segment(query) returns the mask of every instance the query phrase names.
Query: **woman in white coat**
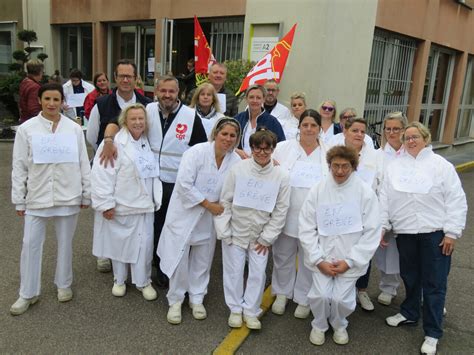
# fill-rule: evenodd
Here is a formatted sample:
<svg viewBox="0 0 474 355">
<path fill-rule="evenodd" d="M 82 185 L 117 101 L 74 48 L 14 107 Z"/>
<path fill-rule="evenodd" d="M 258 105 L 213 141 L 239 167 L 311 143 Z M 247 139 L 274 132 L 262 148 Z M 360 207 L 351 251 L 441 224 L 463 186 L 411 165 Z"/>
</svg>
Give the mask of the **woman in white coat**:
<svg viewBox="0 0 474 355">
<path fill-rule="evenodd" d="M 194 108 L 196 112 L 196 115 L 200 118 L 204 128 L 208 137 L 210 137 L 213 128 L 218 120 L 224 116 L 220 108 L 220 104 L 218 98 L 217 93 L 213 85 L 209 83 L 203 83 L 197 87 L 191 101 L 189 107 Z"/>
<path fill-rule="evenodd" d="M 250 329 L 261 329 L 261 324 L 258 317 L 262 312 L 260 308 L 266 277 L 266 269 L 269 248 L 274 242 L 283 229 L 289 204 L 290 193 L 289 178 L 286 171 L 272 163 L 272 153 L 278 140 L 274 133 L 261 127 L 257 132 L 251 135 L 249 141 L 253 158 L 244 160 L 234 165 L 225 179 L 220 198 L 220 202 L 224 208 L 224 212 L 220 215 L 215 217 L 215 226 L 217 234 L 217 238 L 222 240 L 222 250 L 224 291 L 225 301 L 231 312 L 228 322 L 229 327 L 238 328 L 242 326 L 242 311 L 246 326 Z M 249 272 L 244 292 L 244 270 L 247 257 Z"/>
<path fill-rule="evenodd" d="M 376 192 L 382 178 L 382 173 L 380 161 L 380 157 L 376 152 L 372 145 L 365 144 L 365 138 L 367 127 L 367 123 L 365 119 L 361 118 L 350 118 L 345 122 L 344 137 L 343 145 L 355 149 L 359 156 L 359 162 L 355 174 Z M 374 306 L 367 292 L 371 267 L 370 263 L 366 273 L 356 283 L 357 291 L 357 300 L 363 310 L 368 311 L 374 311 Z"/>
<path fill-rule="evenodd" d="M 160 268 L 169 278 L 169 290 L 167 296 L 170 307 L 167 316 L 168 323 L 178 324 L 182 321 L 181 307 L 187 291 L 189 297 L 189 303 L 194 318 L 200 320 L 204 319 L 208 316 L 203 303 L 207 290 L 216 241 L 216 237 L 212 217 L 223 213 L 223 207 L 219 203 L 219 197 L 224 179 L 228 171 L 241 158 L 233 151 L 240 139 L 240 126 L 236 120 L 227 116 L 218 120 L 211 134 L 210 142 L 197 144 L 184 153 L 178 172 L 175 188 L 172 195 L 162 234 L 158 246 L 157 252 L 160 258 Z"/>
<path fill-rule="evenodd" d="M 386 319 L 387 325 L 395 327 L 407 324 L 415 324 L 422 316 L 425 336 L 420 352 L 424 354 L 436 354 L 438 340 L 442 337 L 443 311 L 447 288 L 447 279 L 451 263 L 451 259 L 456 243 L 456 239 L 460 238 L 465 227 L 467 208 L 466 197 L 454 166 L 442 157 L 434 153 L 430 145 L 431 135 L 428 129 L 419 122 L 412 122 L 406 128 L 402 137 L 406 154 L 392 162 L 386 169 L 380 196 L 383 229 L 387 231 L 391 230 L 397 234 L 397 244 L 400 257 L 400 274 L 405 286 L 406 297 L 400 307 L 400 313 Z"/>
<path fill-rule="evenodd" d="M 58 288 L 58 301 L 63 302 L 71 300 L 73 296 L 71 285 L 73 280 L 72 259 L 72 242 L 76 227 L 80 208 L 87 208 L 90 203 L 90 167 L 83 133 L 79 125 L 60 114 L 61 105 L 64 99 L 63 87 L 55 82 L 41 86 L 37 95 L 42 108 L 39 115 L 22 124 L 17 131 L 13 150 L 12 189 L 12 201 L 16 206 L 17 215 L 24 218 L 24 232 L 20 266 L 21 282 L 18 300 L 10 307 L 11 315 L 19 315 L 25 312 L 29 306 L 37 302 L 41 289 L 41 274 L 42 252 L 48 219 L 53 219 L 55 226 L 58 248 L 55 283 Z"/>
<path fill-rule="evenodd" d="M 380 246 L 377 250 L 375 256 L 375 262 L 381 275 L 379 286 L 381 292 L 377 299 L 380 304 L 389 306 L 397 293 L 400 284 L 399 271 L 399 256 L 395 236 L 392 232 L 388 232 L 381 241 Z M 405 152 L 401 139 L 404 130 L 407 124 L 407 119 L 402 112 L 391 112 L 385 116 L 383 123 L 383 131 L 381 147 L 376 153 L 380 156 L 379 161 L 382 165 L 382 171 L 385 171 L 387 167 L 393 160 L 403 156 Z"/>
<path fill-rule="evenodd" d="M 112 259 L 114 278 L 112 294 L 117 297 L 123 297 L 126 292 L 126 282 L 128 274 L 128 265 L 130 265 L 132 282 L 143 295 L 146 300 L 154 300 L 158 296 L 151 283 L 151 266 L 153 254 L 153 231 L 154 211 L 160 207 L 161 203 L 162 188 L 154 155 L 146 138 L 147 124 L 147 117 L 145 107 L 140 104 L 132 104 L 122 111 L 119 120 L 120 130 L 115 137 L 114 141 L 118 152 L 118 157 L 114 165 L 106 167 L 98 162 L 104 142 L 99 146 L 92 169 L 92 205 L 95 210 L 93 252 L 94 256 Z"/>
<path fill-rule="evenodd" d="M 366 184 L 361 183 L 354 173 L 358 164 L 358 154 L 353 148 L 337 146 L 330 149 L 327 154 L 327 160 L 331 173 L 328 178 L 323 180 L 312 188 L 302 207 L 299 219 L 299 237 L 305 253 L 305 265 L 313 271 L 313 283 L 308 297 L 314 318 L 310 338 L 311 344 L 322 345 L 325 341 L 325 334 L 330 324 L 334 330 L 333 339 L 335 343 L 343 345 L 348 343 L 349 337 L 346 329 L 348 324 L 347 318 L 356 308 L 355 284 L 358 278 L 365 273 L 380 241 L 381 229 L 378 200 L 374 191 Z"/>
<path fill-rule="evenodd" d="M 328 167 L 325 160 L 326 156 L 326 149 L 319 139 L 321 116 L 317 111 L 308 108 L 300 116 L 298 128 L 298 134 L 295 139 L 279 142 L 272 157 L 289 173 L 291 190 L 290 204 L 283 231 L 275 242 L 272 249 L 273 255 L 272 293 L 277 296 L 272 306 L 272 313 L 280 315 L 284 314 L 288 299 L 293 299 L 298 305 L 294 313 L 294 317 L 303 319 L 309 316 L 310 309 L 307 297 L 312 281 L 311 272 L 304 264 L 304 254 L 298 239 L 298 218 L 300 210 L 310 188 L 328 174 Z"/>
</svg>

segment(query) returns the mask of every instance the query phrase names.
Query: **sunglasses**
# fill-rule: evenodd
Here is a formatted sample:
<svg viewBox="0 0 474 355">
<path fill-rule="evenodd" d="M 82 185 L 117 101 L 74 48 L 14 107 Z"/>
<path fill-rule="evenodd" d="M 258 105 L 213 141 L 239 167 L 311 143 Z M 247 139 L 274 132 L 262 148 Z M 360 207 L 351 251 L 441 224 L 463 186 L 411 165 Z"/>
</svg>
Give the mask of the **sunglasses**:
<svg viewBox="0 0 474 355">
<path fill-rule="evenodd" d="M 322 107 L 321 105 L 321 109 L 325 111 L 331 112 L 334 111 L 334 107 L 326 106 L 323 105 Z"/>
</svg>

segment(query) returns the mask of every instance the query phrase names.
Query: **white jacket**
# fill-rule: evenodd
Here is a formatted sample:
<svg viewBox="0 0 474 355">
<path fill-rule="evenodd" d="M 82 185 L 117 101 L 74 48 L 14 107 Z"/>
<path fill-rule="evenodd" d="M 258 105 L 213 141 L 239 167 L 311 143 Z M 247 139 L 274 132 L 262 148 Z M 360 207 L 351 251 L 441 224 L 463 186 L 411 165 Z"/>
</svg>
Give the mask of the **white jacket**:
<svg viewBox="0 0 474 355">
<path fill-rule="evenodd" d="M 206 199 L 212 202 L 218 201 L 206 193 L 208 186 L 198 186 L 198 176 L 210 178 L 215 177 L 214 191 L 211 195 L 219 196 L 222 188 L 223 181 L 229 170 L 233 165 L 242 159 L 234 152 L 228 152 L 218 170 L 215 157 L 215 143 L 208 142 L 195 145 L 185 152 L 181 161 L 175 186 L 171 198 L 162 232 L 159 241 L 157 253 L 160 257 L 160 268 L 167 275 L 171 277 L 180 261 L 186 248 L 192 238 L 198 223 L 204 222 L 207 229 L 208 238 L 215 238 L 215 232 L 211 213 L 199 204 Z M 199 233 L 207 233 L 201 227 Z"/>
<path fill-rule="evenodd" d="M 295 139 L 279 142 L 272 156 L 273 159 L 277 161 L 284 170 L 286 170 L 291 178 L 291 172 L 294 166 L 297 161 L 302 161 L 307 163 L 318 164 L 321 166 L 321 178 L 326 178 L 328 174 L 328 165 L 326 161 L 326 148 L 324 143 L 320 142 L 321 144 L 309 157 L 301 146 L 299 141 Z M 298 218 L 302 205 L 306 198 L 310 189 L 311 188 L 297 187 L 291 186 L 290 204 L 287 215 L 285 226 L 283 231 L 286 235 L 297 238 L 298 236 Z"/>
<path fill-rule="evenodd" d="M 289 178 L 288 174 L 280 166 L 274 166 L 271 162 L 263 168 L 255 162 L 253 157 L 239 162 L 233 166 L 225 179 L 220 198 L 220 202 L 224 208 L 224 212 L 219 216 L 214 217 L 214 221 L 217 234 L 217 238 L 222 240 L 229 244 L 234 244 L 245 249 L 257 242 L 263 245 L 268 246 L 272 245 L 283 229 L 289 204 L 290 193 Z M 238 206 L 233 203 L 237 175 L 275 182 L 279 185 L 279 189 L 274 210 L 270 213 L 264 211 Z"/>
<path fill-rule="evenodd" d="M 37 134 L 52 134 L 53 122 L 43 117 L 42 113 L 20 125 L 16 134 L 13 151 L 12 172 L 12 203 L 16 205 L 16 210 L 40 209 L 58 206 L 67 206 L 90 205 L 90 165 L 82 129 L 79 125 L 62 115 L 57 125 L 55 133 L 65 133 L 74 134 L 77 138 L 79 163 L 33 164 L 32 135 Z"/>
<path fill-rule="evenodd" d="M 104 142 L 102 142 L 95 156 L 92 171 L 92 207 L 97 211 L 102 212 L 114 208 L 117 215 L 128 215 L 152 212 L 159 209 L 161 205 L 162 189 L 161 182 L 158 177 L 153 178 L 153 197 L 148 193 L 136 166 L 134 160 L 135 154 L 135 149 L 132 145 L 131 136 L 127 130 L 122 128 L 117 134 L 114 141 L 117 148 L 118 156 L 114 163 L 114 167 L 101 165 L 99 161 Z M 151 150 L 146 138 L 142 137 L 142 141 L 146 149 L 151 152 Z"/>
<path fill-rule="evenodd" d="M 299 127 L 299 122 L 298 118 L 297 118 L 291 114 L 290 114 L 289 118 L 283 123 L 282 122 L 282 127 L 287 141 L 288 140 L 296 139 L 299 132 L 298 125 Z"/>
<path fill-rule="evenodd" d="M 63 89 L 65 97 L 66 103 L 67 105 L 67 96 L 70 95 L 74 94 L 73 87 L 71 80 L 69 80 L 64 84 L 63 85 Z M 84 92 L 86 95 L 95 90 L 95 86 L 91 84 L 84 80 L 81 80 L 82 85 L 84 89 Z M 75 119 L 77 115 L 76 112 L 76 108 L 71 107 L 63 112 L 64 115 L 71 119 Z"/>
<path fill-rule="evenodd" d="M 277 102 L 275 106 L 270 113 L 273 116 L 279 121 L 283 128 L 284 123 L 290 119 L 292 118 L 290 110 L 285 106 L 281 103 Z M 284 136 L 288 139 L 288 137 Z"/>
<path fill-rule="evenodd" d="M 386 169 L 380 196 L 382 215 L 382 225 L 385 230 L 392 230 L 398 234 L 411 234 L 428 233 L 440 230 L 454 238 L 460 237 L 465 226 L 467 210 L 466 197 L 457 174 L 453 165 L 442 157 L 434 153 L 431 147 L 427 147 L 420 151 L 416 158 L 407 153 L 402 157 L 393 161 Z M 407 188 L 400 185 L 400 181 L 406 181 L 412 173 L 417 173 L 416 181 L 423 182 L 420 186 L 426 186 L 427 193 L 403 192 Z"/>
<path fill-rule="evenodd" d="M 379 245 L 381 232 L 379 205 L 375 192 L 367 185 L 361 182 L 353 172 L 346 182 L 338 185 L 331 175 L 312 188 L 302 207 L 299 219 L 299 236 L 305 255 L 304 260 L 307 267 L 313 271 L 320 272 L 316 265 L 323 261 L 344 260 L 350 268 L 343 276 L 357 277 L 365 274 L 369 263 Z M 318 231 L 317 206 L 322 205 L 344 204 L 350 200 L 358 205 L 360 209 L 362 225 L 362 231 L 347 234 L 326 236 L 321 235 Z"/>
</svg>

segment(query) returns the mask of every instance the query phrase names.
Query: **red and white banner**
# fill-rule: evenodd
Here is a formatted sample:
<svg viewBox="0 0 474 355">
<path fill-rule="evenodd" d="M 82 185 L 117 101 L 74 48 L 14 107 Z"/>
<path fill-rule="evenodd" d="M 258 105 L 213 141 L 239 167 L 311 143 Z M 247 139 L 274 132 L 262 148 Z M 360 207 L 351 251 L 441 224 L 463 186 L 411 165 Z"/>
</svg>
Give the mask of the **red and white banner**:
<svg viewBox="0 0 474 355">
<path fill-rule="evenodd" d="M 246 90 L 250 86 L 256 84 L 263 84 L 268 80 L 273 79 L 278 83 L 281 81 L 288 56 L 292 47 L 293 38 L 297 24 L 295 24 L 285 36 L 254 66 L 244 79 L 236 95 L 238 95 Z"/>
<path fill-rule="evenodd" d="M 198 85 L 202 83 L 207 81 L 207 76 L 210 66 L 216 62 L 211 49 L 201 27 L 201 26 L 196 16 L 194 16 L 194 42 L 195 62 L 196 84 Z"/>
</svg>

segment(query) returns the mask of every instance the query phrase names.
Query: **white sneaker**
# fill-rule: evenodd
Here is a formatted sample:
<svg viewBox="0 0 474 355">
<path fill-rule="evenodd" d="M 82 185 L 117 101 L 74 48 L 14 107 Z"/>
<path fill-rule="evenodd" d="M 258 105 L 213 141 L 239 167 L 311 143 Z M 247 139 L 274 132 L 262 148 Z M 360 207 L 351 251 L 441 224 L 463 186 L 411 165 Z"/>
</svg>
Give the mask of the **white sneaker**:
<svg viewBox="0 0 474 355">
<path fill-rule="evenodd" d="M 406 318 L 400 313 L 397 314 L 386 318 L 386 324 L 393 327 L 397 327 L 403 325 L 414 325 L 418 322 L 410 320 L 409 320 Z"/>
<path fill-rule="evenodd" d="M 277 315 L 283 315 L 285 311 L 287 302 L 287 300 L 286 296 L 282 295 L 277 295 L 275 300 L 272 305 L 272 313 L 276 314 Z"/>
<path fill-rule="evenodd" d="M 167 321 L 171 324 L 180 324 L 182 320 L 181 309 L 182 302 L 177 302 L 169 307 L 169 310 L 167 314 Z"/>
<path fill-rule="evenodd" d="M 324 344 L 325 340 L 325 332 L 323 332 L 317 329 L 313 328 L 310 334 L 310 338 L 309 338 L 311 343 L 319 346 Z"/>
<path fill-rule="evenodd" d="M 145 300 L 150 301 L 152 301 L 156 299 L 157 297 L 158 296 L 156 291 L 151 284 L 150 282 L 147 286 L 143 287 L 137 287 L 138 290 L 141 291 L 143 296 Z"/>
<path fill-rule="evenodd" d="M 392 295 L 384 292 L 381 292 L 378 297 L 377 299 L 378 303 L 382 304 L 383 305 L 389 306 L 391 304 L 393 297 Z"/>
<path fill-rule="evenodd" d="M 207 313 L 205 307 L 204 308 L 203 304 L 194 304 L 190 302 L 189 305 L 192 310 L 192 314 L 195 320 L 203 320 L 207 318 Z"/>
<path fill-rule="evenodd" d="M 357 291 L 357 300 L 363 310 L 368 311 L 372 311 L 374 310 L 374 306 L 368 295 L 368 293 L 364 291 Z"/>
<path fill-rule="evenodd" d="M 17 300 L 11 307 L 10 310 L 11 315 L 15 316 L 20 315 L 24 313 L 28 310 L 29 306 L 34 304 L 38 301 L 39 297 L 35 295 L 35 297 L 27 299 L 20 297 Z"/>
<path fill-rule="evenodd" d="M 66 302 L 72 300 L 73 296 L 73 290 L 72 292 L 71 288 L 58 288 L 58 292 L 57 297 L 59 302 Z"/>
<path fill-rule="evenodd" d="M 433 355 L 436 354 L 438 339 L 426 336 L 425 335 L 425 339 L 422 345 L 420 350 L 421 354 Z"/>
<path fill-rule="evenodd" d="M 255 330 L 257 330 L 261 329 L 261 323 L 257 317 L 251 316 L 246 316 L 245 313 L 243 317 L 246 324 L 247 328 Z"/>
<path fill-rule="evenodd" d="M 240 313 L 231 313 L 228 319 L 228 323 L 229 327 L 234 328 L 241 328 L 242 326 L 242 314 Z"/>
<path fill-rule="evenodd" d="M 99 272 L 106 273 L 110 272 L 112 269 L 111 260 L 107 258 L 97 258 L 97 269 Z"/>
<path fill-rule="evenodd" d="M 112 295 L 116 297 L 122 297 L 125 295 L 126 291 L 126 284 L 119 285 L 115 281 L 112 290 Z"/>
<path fill-rule="evenodd" d="M 334 342 L 339 345 L 346 345 L 349 341 L 349 337 L 346 329 L 344 328 L 342 329 L 334 330 L 333 339 Z"/>
<path fill-rule="evenodd" d="M 304 319 L 305 319 L 309 316 L 311 311 L 310 306 L 306 305 L 301 305 L 299 303 L 295 310 L 294 315 L 295 318 Z"/>
</svg>

